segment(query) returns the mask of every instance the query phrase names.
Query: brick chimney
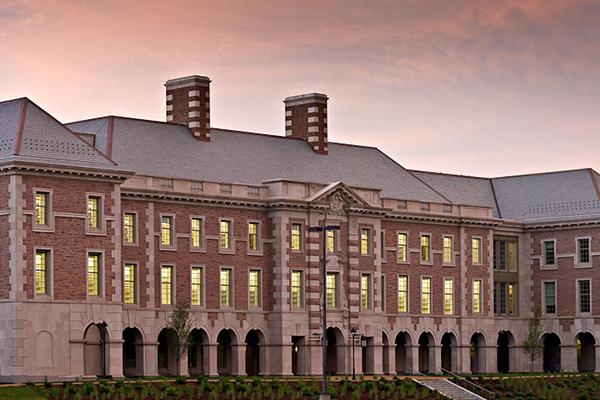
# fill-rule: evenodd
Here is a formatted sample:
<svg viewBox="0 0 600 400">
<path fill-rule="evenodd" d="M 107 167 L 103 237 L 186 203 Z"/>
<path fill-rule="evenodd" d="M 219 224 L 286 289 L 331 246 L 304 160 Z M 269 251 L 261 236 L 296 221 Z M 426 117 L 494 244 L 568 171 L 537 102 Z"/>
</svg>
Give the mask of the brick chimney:
<svg viewBox="0 0 600 400">
<path fill-rule="evenodd" d="M 284 100 L 285 108 L 286 137 L 300 138 L 308 142 L 315 153 L 326 155 L 328 153 L 327 134 L 327 102 L 328 98 L 325 94 L 312 93 L 288 97 Z"/>
<path fill-rule="evenodd" d="M 210 78 L 203 76 L 194 75 L 190 76 L 169 80 L 165 83 L 166 88 L 166 119 L 168 123 L 187 125 L 198 140 L 206 141 L 210 141 L 210 96 L 209 92 Z"/>
</svg>

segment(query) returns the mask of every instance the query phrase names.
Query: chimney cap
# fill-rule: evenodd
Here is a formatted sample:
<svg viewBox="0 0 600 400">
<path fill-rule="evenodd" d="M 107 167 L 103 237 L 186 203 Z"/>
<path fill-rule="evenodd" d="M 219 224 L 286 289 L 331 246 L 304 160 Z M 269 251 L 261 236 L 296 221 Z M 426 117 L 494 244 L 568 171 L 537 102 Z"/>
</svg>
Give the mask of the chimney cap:
<svg viewBox="0 0 600 400">
<path fill-rule="evenodd" d="M 313 92 L 315 93 L 310 93 L 286 97 L 283 102 L 287 104 L 290 103 L 296 103 L 300 104 L 312 102 L 317 102 L 326 103 L 329 97 L 325 94 Z"/>
<path fill-rule="evenodd" d="M 165 84 L 166 88 L 170 88 L 174 86 L 180 87 L 194 86 L 198 84 L 205 85 L 209 84 L 212 81 L 208 77 L 199 75 L 189 75 L 191 76 L 182 77 L 168 80 Z"/>
</svg>

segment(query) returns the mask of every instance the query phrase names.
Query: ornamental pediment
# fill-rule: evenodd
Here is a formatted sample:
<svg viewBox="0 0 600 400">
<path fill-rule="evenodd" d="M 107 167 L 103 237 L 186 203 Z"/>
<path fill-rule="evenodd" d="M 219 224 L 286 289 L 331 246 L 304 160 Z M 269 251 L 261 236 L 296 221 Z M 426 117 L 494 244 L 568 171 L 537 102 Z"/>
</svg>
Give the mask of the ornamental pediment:
<svg viewBox="0 0 600 400">
<path fill-rule="evenodd" d="M 339 181 L 330 184 L 308 197 L 306 200 L 311 203 L 316 203 L 324 205 L 328 205 L 330 214 L 345 214 L 350 207 L 371 207 L 369 204 L 343 182 Z"/>
</svg>

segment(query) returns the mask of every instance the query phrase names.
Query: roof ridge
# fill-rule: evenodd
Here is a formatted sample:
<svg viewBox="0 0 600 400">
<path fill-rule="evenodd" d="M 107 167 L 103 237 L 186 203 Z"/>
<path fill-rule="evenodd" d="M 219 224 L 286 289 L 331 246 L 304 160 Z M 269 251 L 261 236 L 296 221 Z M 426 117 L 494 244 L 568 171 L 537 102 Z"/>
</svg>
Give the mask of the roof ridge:
<svg viewBox="0 0 600 400">
<path fill-rule="evenodd" d="M 434 175 L 453 176 L 453 177 L 468 178 L 478 179 L 485 180 L 491 180 L 492 178 L 478 176 L 449 173 L 441 172 L 429 171 L 413 169 L 407 169 L 408 171 L 418 173 L 422 173 Z"/>
<path fill-rule="evenodd" d="M 8 103 L 13 102 L 20 101 L 25 99 L 29 100 L 26 96 L 22 96 L 22 97 L 6 100 L 0 101 L 0 104 Z"/>
<path fill-rule="evenodd" d="M 541 172 L 527 173 L 523 174 L 511 175 L 501 176 L 490 178 L 488 179 L 504 179 L 521 177 L 541 175 L 556 174 L 574 172 L 581 172 L 586 171 L 591 169 L 593 168 L 587 167 L 583 167 L 581 168 L 577 168 L 562 170 L 549 171 Z"/>
</svg>

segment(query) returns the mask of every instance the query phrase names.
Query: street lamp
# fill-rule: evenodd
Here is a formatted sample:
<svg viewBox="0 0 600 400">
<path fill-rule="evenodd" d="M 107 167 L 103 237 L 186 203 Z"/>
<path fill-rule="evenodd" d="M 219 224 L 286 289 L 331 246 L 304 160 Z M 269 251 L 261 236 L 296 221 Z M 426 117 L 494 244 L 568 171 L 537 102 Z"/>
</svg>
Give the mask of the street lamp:
<svg viewBox="0 0 600 400">
<path fill-rule="evenodd" d="M 361 335 L 357 332 L 356 328 L 353 327 L 351 330 L 352 344 L 352 380 L 356 380 L 355 373 L 355 338 Z"/>
<path fill-rule="evenodd" d="M 323 232 L 322 249 L 322 269 L 323 279 L 322 288 L 323 286 L 322 295 L 323 300 L 322 305 L 322 360 L 323 364 L 322 373 L 322 389 L 320 399 L 327 399 L 329 398 L 327 390 L 327 353 L 326 332 L 327 328 L 326 317 L 327 304 L 326 293 L 327 253 L 327 248 L 326 244 L 327 236 L 327 231 L 332 231 L 339 230 L 341 226 L 325 225 L 326 226 L 309 227 L 309 232 Z"/>
</svg>

